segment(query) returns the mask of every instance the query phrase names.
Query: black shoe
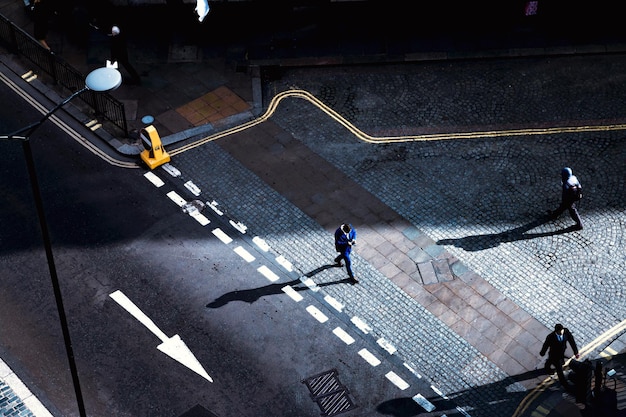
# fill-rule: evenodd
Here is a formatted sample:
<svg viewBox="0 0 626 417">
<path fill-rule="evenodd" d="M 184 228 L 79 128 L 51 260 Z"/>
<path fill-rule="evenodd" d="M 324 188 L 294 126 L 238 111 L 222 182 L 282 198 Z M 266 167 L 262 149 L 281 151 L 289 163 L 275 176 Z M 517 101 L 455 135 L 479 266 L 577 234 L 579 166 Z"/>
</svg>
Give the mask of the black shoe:
<svg viewBox="0 0 626 417">
<path fill-rule="evenodd" d="M 576 223 L 578 224 L 574 225 L 574 230 L 583 230 L 583 225 L 580 223 Z"/>
<path fill-rule="evenodd" d="M 355 278 L 357 277 L 353 277 L 349 278 L 351 279 L 351 284 L 354 285 L 359 283 L 358 279 Z"/>
</svg>

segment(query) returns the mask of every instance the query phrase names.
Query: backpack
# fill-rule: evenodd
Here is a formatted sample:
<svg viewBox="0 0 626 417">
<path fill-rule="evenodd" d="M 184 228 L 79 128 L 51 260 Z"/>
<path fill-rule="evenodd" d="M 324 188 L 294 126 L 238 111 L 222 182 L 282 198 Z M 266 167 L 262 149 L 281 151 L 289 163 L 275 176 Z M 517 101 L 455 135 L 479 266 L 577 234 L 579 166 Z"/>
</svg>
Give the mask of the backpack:
<svg viewBox="0 0 626 417">
<path fill-rule="evenodd" d="M 583 196 L 582 191 L 582 186 L 579 184 L 572 186 L 569 188 L 569 192 L 570 192 L 574 200 L 577 201 L 581 200 Z"/>
</svg>

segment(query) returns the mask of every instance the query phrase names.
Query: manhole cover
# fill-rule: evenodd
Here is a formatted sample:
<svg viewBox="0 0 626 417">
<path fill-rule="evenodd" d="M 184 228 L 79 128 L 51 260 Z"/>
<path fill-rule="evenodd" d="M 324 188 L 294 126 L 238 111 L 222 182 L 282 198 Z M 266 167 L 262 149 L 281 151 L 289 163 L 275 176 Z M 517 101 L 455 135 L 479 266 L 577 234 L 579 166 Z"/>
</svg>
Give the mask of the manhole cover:
<svg viewBox="0 0 626 417">
<path fill-rule="evenodd" d="M 308 378 L 302 381 L 310 391 L 313 401 L 317 403 L 321 410 L 323 416 L 333 416 L 357 408 L 349 396 L 348 390 L 343 386 L 339 380 L 337 371 L 334 369 Z"/>
</svg>

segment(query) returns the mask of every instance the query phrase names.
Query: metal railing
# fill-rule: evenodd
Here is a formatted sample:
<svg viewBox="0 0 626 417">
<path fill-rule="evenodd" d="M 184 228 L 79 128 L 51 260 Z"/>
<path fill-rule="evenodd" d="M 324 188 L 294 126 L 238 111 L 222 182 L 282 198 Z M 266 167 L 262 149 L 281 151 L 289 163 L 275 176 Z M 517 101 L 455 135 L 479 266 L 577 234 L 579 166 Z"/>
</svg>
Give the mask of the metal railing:
<svg viewBox="0 0 626 417">
<path fill-rule="evenodd" d="M 52 78 L 54 82 L 72 92 L 79 90 L 84 87 L 85 75 L 67 63 L 60 57 L 47 50 L 35 39 L 13 23 L 0 13 L 0 41 L 12 52 L 27 59 Z M 88 91 L 81 95 L 80 99 L 92 108 L 97 116 L 107 120 L 122 130 L 125 136 L 128 137 L 128 129 L 125 114 L 124 104 L 113 97 L 109 94 L 95 93 Z"/>
</svg>

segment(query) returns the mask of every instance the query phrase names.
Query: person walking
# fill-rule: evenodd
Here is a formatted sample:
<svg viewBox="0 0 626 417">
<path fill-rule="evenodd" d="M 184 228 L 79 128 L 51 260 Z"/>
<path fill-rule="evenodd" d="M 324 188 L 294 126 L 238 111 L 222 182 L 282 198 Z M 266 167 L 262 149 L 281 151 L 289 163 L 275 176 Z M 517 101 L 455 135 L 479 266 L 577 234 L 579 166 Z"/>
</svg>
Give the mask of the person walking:
<svg viewBox="0 0 626 417">
<path fill-rule="evenodd" d="M 111 37 L 111 61 L 122 65 L 130 75 L 131 77 L 130 83 L 137 85 L 141 83 L 140 75 L 130 63 L 128 56 L 127 43 L 126 35 L 122 31 L 119 26 L 113 25 L 108 35 Z"/>
<path fill-rule="evenodd" d="M 336 229 L 334 237 L 335 237 L 335 245 L 336 251 L 340 253 L 334 260 L 338 267 L 342 265 L 342 260 L 345 260 L 346 268 L 348 274 L 353 284 L 359 283 L 358 282 L 353 273 L 351 266 L 351 256 L 352 246 L 356 245 L 356 231 L 349 223 L 345 223 Z"/>
<path fill-rule="evenodd" d="M 570 385 L 565 378 L 562 367 L 565 361 L 565 353 L 568 342 L 577 360 L 579 357 L 579 352 L 573 336 L 570 331 L 559 323 L 557 323 L 553 331 L 546 338 L 541 349 L 540 354 L 543 357 L 548 351 L 548 357 L 545 363 L 545 371 L 549 374 L 553 365 L 556 370 L 557 375 L 561 384 L 567 389 L 571 389 Z"/>
<path fill-rule="evenodd" d="M 576 222 L 574 228 L 577 230 L 582 230 L 583 228 L 582 222 L 576 207 L 577 203 L 582 197 L 582 187 L 577 177 L 573 174 L 572 169 L 568 167 L 564 167 L 561 172 L 562 184 L 562 197 L 560 206 L 556 210 L 547 212 L 553 220 L 557 218 L 567 209 L 571 218 Z"/>
</svg>

